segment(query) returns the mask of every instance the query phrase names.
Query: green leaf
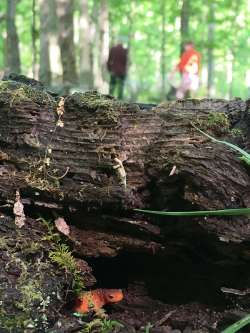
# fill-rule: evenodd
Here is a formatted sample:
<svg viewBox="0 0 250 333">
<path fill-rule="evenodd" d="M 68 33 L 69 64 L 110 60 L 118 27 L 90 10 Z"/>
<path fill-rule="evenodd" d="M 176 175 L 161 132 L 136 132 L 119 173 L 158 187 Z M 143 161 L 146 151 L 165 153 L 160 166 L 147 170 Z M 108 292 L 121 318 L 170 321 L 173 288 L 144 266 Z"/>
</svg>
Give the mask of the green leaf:
<svg viewBox="0 0 250 333">
<path fill-rule="evenodd" d="M 221 332 L 222 333 L 233 333 L 237 332 L 243 327 L 250 323 L 250 315 L 247 315 L 247 316 L 238 321 Z"/>
<path fill-rule="evenodd" d="M 135 211 L 142 212 L 142 213 L 158 215 L 169 216 L 235 216 L 246 215 L 250 215 L 250 208 L 239 208 L 237 209 L 233 209 L 215 210 L 205 211 L 207 210 L 201 211 L 179 211 L 181 212 L 175 211 L 157 211 L 147 210 L 135 209 Z"/>
<path fill-rule="evenodd" d="M 217 143 L 223 144 L 227 146 L 241 154 L 241 159 L 249 165 L 250 163 L 250 154 L 246 152 L 246 151 L 235 145 L 226 141 L 219 140 L 215 138 L 201 130 L 199 128 L 192 124 L 193 127 L 198 131 L 213 141 Z"/>
</svg>

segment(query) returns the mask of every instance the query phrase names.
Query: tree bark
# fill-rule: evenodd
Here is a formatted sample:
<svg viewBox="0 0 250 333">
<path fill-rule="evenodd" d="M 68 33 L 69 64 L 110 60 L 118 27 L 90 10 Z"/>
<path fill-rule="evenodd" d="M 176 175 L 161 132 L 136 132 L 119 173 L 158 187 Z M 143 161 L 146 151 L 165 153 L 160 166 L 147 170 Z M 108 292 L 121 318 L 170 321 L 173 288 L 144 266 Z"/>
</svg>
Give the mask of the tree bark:
<svg viewBox="0 0 250 333">
<path fill-rule="evenodd" d="M 44 83 L 47 87 L 51 85 L 51 74 L 50 53 L 49 31 L 50 21 L 50 13 L 49 0 L 40 0 L 39 2 L 40 16 L 40 62 L 39 77 L 40 81 Z"/>
<path fill-rule="evenodd" d="M 7 13 L 6 17 L 7 29 L 7 61 L 8 71 L 16 73 L 20 73 L 21 69 L 20 59 L 19 44 L 19 40 L 16 27 L 15 19 L 16 13 L 16 9 L 17 1 L 15 0 L 8 0 L 7 3 Z"/>
<path fill-rule="evenodd" d="M 63 74 L 61 58 L 60 52 L 59 37 L 59 24 L 57 14 L 57 5 L 56 0 L 50 0 L 49 3 L 49 28 L 48 26 L 49 32 L 48 31 L 49 37 L 49 51 L 51 68 L 51 72 L 52 84 L 61 84 L 62 82 L 62 78 Z"/>
<path fill-rule="evenodd" d="M 189 38 L 189 25 L 190 7 L 190 0 L 183 0 L 182 4 L 181 13 L 181 26 L 180 30 L 181 36 L 181 40 L 180 53 L 184 52 L 183 51 L 183 47 L 186 40 L 187 41 Z"/>
<path fill-rule="evenodd" d="M 63 81 L 64 85 L 73 85 L 77 83 L 76 61 L 74 39 L 74 26 L 73 22 L 74 6 L 75 0 L 57 0 L 57 13 L 59 21 L 59 42 L 60 46 L 61 58 L 63 70 Z"/>
<path fill-rule="evenodd" d="M 32 0 L 32 26 L 31 30 L 32 40 L 32 68 L 33 78 L 36 79 L 37 79 L 37 60 L 38 56 L 37 47 L 37 36 L 38 32 L 37 31 L 37 10 L 36 6 L 37 2 L 36 0 Z"/>
<path fill-rule="evenodd" d="M 75 94 L 66 98 L 64 106 L 64 112 L 58 123 L 58 113 L 62 114 L 62 108 L 45 92 L 29 87 L 5 83 L 0 94 L 0 123 L 1 159 L 0 200 L 2 204 L 13 204 L 15 191 L 19 188 L 27 212 L 50 209 L 63 213 L 85 230 L 84 234 L 79 236 L 79 230 L 71 235 L 72 241 L 87 255 L 97 255 L 115 256 L 122 250 L 147 251 L 159 251 L 175 238 L 171 233 L 172 228 L 179 228 L 179 232 L 188 229 L 193 233 L 214 234 L 219 242 L 219 238 L 236 242 L 250 239 L 247 217 L 235 217 L 188 219 L 163 219 L 154 226 L 154 219 L 133 212 L 133 208 L 148 208 L 162 210 L 203 210 L 244 207 L 250 206 L 249 191 L 250 178 L 248 169 L 243 165 L 235 154 L 224 146 L 209 142 L 192 127 L 191 123 L 196 119 L 199 124 L 206 124 L 212 112 L 227 113 L 232 125 L 249 122 L 248 110 L 250 105 L 242 101 L 205 100 L 197 101 L 190 100 L 164 104 L 152 109 L 144 110 L 145 106 L 123 104 L 106 96 L 91 93 Z M 123 179 L 113 168 L 116 164 L 114 156 L 123 162 L 126 174 L 126 187 Z M 210 129 L 216 136 L 224 134 L 221 124 L 214 124 Z M 176 169 L 174 176 L 168 176 L 175 165 Z"/>
<path fill-rule="evenodd" d="M 80 0 L 80 21 L 79 23 L 80 27 L 79 31 L 80 35 L 79 34 L 80 56 L 80 78 L 79 80 L 86 90 L 93 88 L 93 70 L 91 60 L 91 33 L 90 35 L 91 27 L 89 14 L 88 1 L 86 0 Z"/>
</svg>

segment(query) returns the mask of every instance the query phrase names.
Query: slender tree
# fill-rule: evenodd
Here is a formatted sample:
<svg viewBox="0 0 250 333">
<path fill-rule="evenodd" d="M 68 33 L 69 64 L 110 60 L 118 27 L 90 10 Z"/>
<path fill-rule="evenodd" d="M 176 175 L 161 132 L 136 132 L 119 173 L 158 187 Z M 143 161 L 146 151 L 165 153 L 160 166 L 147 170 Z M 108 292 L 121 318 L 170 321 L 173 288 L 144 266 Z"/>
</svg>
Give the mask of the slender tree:
<svg viewBox="0 0 250 333">
<path fill-rule="evenodd" d="M 189 39 L 189 25 L 190 7 L 190 0 L 184 0 L 182 1 L 181 16 L 181 25 L 180 29 L 181 35 L 181 46 L 180 50 L 182 54 L 183 49 L 183 45 L 186 40 Z"/>
<path fill-rule="evenodd" d="M 102 80 L 105 81 L 106 67 L 106 63 L 108 58 L 109 52 L 109 17 L 108 0 L 99 0 L 101 1 L 100 10 L 99 22 L 100 32 L 100 53 L 99 53 L 101 69 L 102 76 Z"/>
<path fill-rule="evenodd" d="M 56 0 L 48 0 L 49 4 L 49 24 L 48 28 L 49 42 L 49 51 L 50 59 L 51 73 L 52 83 L 61 83 L 62 79 L 62 65 L 60 52 L 59 37 L 59 24 L 57 14 L 57 5 Z"/>
<path fill-rule="evenodd" d="M 48 87 L 51 83 L 51 72 L 50 59 L 50 55 L 49 30 L 49 21 L 50 17 L 49 12 L 50 10 L 49 5 L 49 1 L 51 0 L 39 0 L 40 16 L 40 62 L 39 77 L 40 81 L 47 85 Z"/>
<path fill-rule="evenodd" d="M 209 98 L 211 95 L 212 90 L 213 86 L 214 66 L 214 53 L 213 55 L 214 47 L 214 41 L 215 21 L 214 12 L 215 8 L 213 0 L 210 0 L 209 3 L 208 24 L 208 38 L 207 59 L 207 74 L 208 72 L 207 81 L 207 94 Z"/>
<path fill-rule="evenodd" d="M 57 0 L 57 14 L 59 22 L 59 39 L 61 58 L 63 70 L 63 84 L 68 85 L 76 84 L 77 82 L 76 61 L 74 39 L 74 26 L 73 22 L 74 6 L 75 0 Z"/>
<path fill-rule="evenodd" d="M 91 58 L 93 69 L 93 71 L 94 87 L 98 89 L 100 88 L 102 84 L 102 80 L 100 67 L 99 60 L 99 51 L 100 53 L 99 46 L 99 19 L 98 21 L 99 13 L 100 9 L 99 2 L 95 1 L 92 8 L 91 15 L 91 26 L 92 36 L 94 43 L 92 43 L 91 54 Z"/>
<path fill-rule="evenodd" d="M 20 54 L 19 47 L 19 40 L 15 21 L 16 15 L 16 10 L 17 0 L 7 0 L 7 11 L 6 15 L 7 31 L 7 49 L 7 62 L 8 70 L 12 72 L 19 73 L 21 72 Z"/>
<path fill-rule="evenodd" d="M 166 94 L 166 65 L 165 61 L 166 49 L 166 2 L 167 1 L 163 0 L 161 2 L 161 12 L 162 18 L 161 16 L 162 21 L 161 28 L 162 32 L 161 45 L 161 96 L 163 100 Z"/>
<path fill-rule="evenodd" d="M 236 50 L 238 42 L 238 36 L 237 36 L 240 29 L 240 28 L 237 23 L 237 18 L 240 12 L 241 7 L 243 2 L 243 0 L 239 0 L 236 2 L 232 3 L 232 9 L 234 14 L 232 16 L 230 22 L 230 33 L 233 38 L 232 39 L 229 47 L 227 53 L 227 78 L 229 94 L 229 98 L 232 98 L 234 94 L 233 92 L 234 84 L 234 72 L 236 61 L 237 54 Z"/>
<path fill-rule="evenodd" d="M 94 83 L 95 87 L 103 92 L 108 92 L 108 84 L 106 78 L 106 63 L 108 58 L 109 48 L 109 19 L 108 0 L 101 0 L 94 3 L 92 16 L 94 28 L 94 38 L 95 42 L 93 46 L 93 63 L 94 79 Z"/>
<path fill-rule="evenodd" d="M 36 0 L 32 0 L 32 25 L 31 29 L 32 41 L 32 67 L 33 77 L 36 78 L 37 78 L 37 60 L 38 56 L 37 45 L 37 34 L 38 36 L 37 28 L 37 24 L 36 20 L 37 12 L 36 6 L 37 2 Z"/>
<path fill-rule="evenodd" d="M 80 0 L 80 11 L 79 28 L 80 60 L 80 76 L 79 80 L 81 84 L 87 89 L 93 88 L 93 73 L 91 57 L 91 48 L 92 44 L 90 30 L 91 32 L 91 25 L 90 21 L 88 4 L 88 0 Z"/>
</svg>

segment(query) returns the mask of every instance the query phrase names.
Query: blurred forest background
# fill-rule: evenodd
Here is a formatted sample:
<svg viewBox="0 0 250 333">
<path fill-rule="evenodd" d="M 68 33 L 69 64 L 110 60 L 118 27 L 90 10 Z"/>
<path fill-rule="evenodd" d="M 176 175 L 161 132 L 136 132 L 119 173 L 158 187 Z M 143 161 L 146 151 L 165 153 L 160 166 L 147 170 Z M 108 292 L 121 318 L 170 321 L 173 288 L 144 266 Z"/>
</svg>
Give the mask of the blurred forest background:
<svg viewBox="0 0 250 333">
<path fill-rule="evenodd" d="M 164 98 L 168 89 L 168 74 L 179 59 L 181 42 L 190 39 L 194 41 L 197 49 L 202 55 L 202 85 L 199 92 L 200 97 L 207 96 L 229 98 L 237 96 L 244 98 L 249 97 L 250 77 L 250 0 L 92 0 L 0 0 L 0 7 L 0 70 L 21 73 L 40 80 L 50 87 L 59 90 L 63 87 L 85 90 L 95 88 L 102 92 L 108 92 L 109 77 L 106 66 L 109 49 L 120 38 L 129 49 L 129 67 L 125 95 L 126 99 L 148 102 L 157 102 Z"/>
</svg>

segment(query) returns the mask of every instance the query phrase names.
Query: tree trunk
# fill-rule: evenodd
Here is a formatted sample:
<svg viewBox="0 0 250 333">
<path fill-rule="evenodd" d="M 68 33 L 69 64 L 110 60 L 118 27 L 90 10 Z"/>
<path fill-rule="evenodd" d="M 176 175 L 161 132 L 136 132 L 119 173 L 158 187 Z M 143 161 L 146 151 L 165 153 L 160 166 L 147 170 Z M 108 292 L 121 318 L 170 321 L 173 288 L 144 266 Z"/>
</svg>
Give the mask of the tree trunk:
<svg viewBox="0 0 250 333">
<path fill-rule="evenodd" d="M 61 58 L 63 70 L 63 82 L 65 86 L 75 84 L 77 83 L 76 62 L 75 50 L 74 39 L 74 26 L 73 22 L 74 8 L 74 0 L 57 0 L 57 14 L 59 21 L 59 42 L 60 46 Z"/>
<path fill-rule="evenodd" d="M 51 74 L 50 53 L 49 31 L 50 21 L 50 13 L 49 0 L 39 0 L 40 18 L 40 62 L 39 77 L 40 81 L 46 85 L 46 86 L 50 86 L 51 84 Z"/>
<path fill-rule="evenodd" d="M 161 97 L 164 101 L 166 94 L 166 65 L 165 61 L 166 51 L 166 4 L 165 0 L 162 0 L 161 6 L 162 22 L 162 37 L 161 42 L 162 40 L 161 47 Z"/>
<path fill-rule="evenodd" d="M 190 0 L 183 0 L 182 4 L 181 13 L 181 26 L 180 30 L 181 36 L 181 44 L 180 51 L 182 54 L 183 50 L 183 46 L 186 40 L 187 41 L 189 38 L 189 25 L 190 7 Z"/>
<path fill-rule="evenodd" d="M 31 30 L 32 40 L 32 70 L 33 78 L 36 79 L 37 79 L 37 34 L 36 17 L 37 15 L 36 2 L 37 4 L 36 0 L 32 0 L 32 26 Z"/>
<path fill-rule="evenodd" d="M 107 71 L 106 70 L 106 64 L 108 59 L 109 51 L 109 16 L 108 1 L 106 0 L 101 0 L 100 10 L 100 14 L 99 18 L 100 22 L 99 24 L 100 30 L 100 55 L 99 53 L 101 68 L 102 76 L 104 84 L 105 84 Z"/>
<path fill-rule="evenodd" d="M 227 79 L 228 91 L 227 98 L 232 98 L 233 96 L 233 83 L 234 65 L 234 53 L 232 49 L 229 49 L 227 53 L 226 60 L 227 75 Z"/>
<path fill-rule="evenodd" d="M 93 10 L 93 14 L 95 29 L 95 34 L 94 39 L 96 42 L 94 46 L 93 52 L 94 60 L 94 79 L 95 87 L 100 91 L 104 93 L 108 93 L 108 84 L 106 78 L 107 71 L 106 70 L 106 63 L 108 58 L 109 48 L 109 23 L 108 8 L 108 4 L 107 0 L 102 0 L 99 2 L 95 2 Z"/>
<path fill-rule="evenodd" d="M 7 0 L 7 13 L 6 17 L 7 27 L 7 61 L 8 71 L 16 73 L 20 73 L 21 69 L 20 61 L 19 42 L 16 26 L 15 21 L 17 0 Z"/>
<path fill-rule="evenodd" d="M 57 5 L 56 0 L 50 0 L 49 3 L 49 43 L 50 47 L 49 47 L 51 70 L 52 84 L 61 84 L 62 82 L 62 78 L 63 74 L 61 58 L 60 52 L 59 37 L 59 24 L 57 14 Z"/>
<path fill-rule="evenodd" d="M 212 92 L 213 87 L 214 67 L 214 57 L 213 53 L 214 45 L 214 38 L 215 24 L 214 20 L 215 20 L 214 14 L 215 8 L 214 4 L 211 0 L 209 3 L 208 26 L 208 41 L 207 60 L 207 71 L 208 75 L 207 82 L 207 93 L 208 97 L 210 97 Z"/>
<path fill-rule="evenodd" d="M 79 23 L 80 27 L 79 34 L 80 56 L 80 78 L 79 80 L 86 90 L 93 88 L 93 70 L 91 60 L 91 37 L 90 30 L 91 32 L 90 19 L 88 9 L 88 0 L 80 0 L 80 21 Z"/>
</svg>

